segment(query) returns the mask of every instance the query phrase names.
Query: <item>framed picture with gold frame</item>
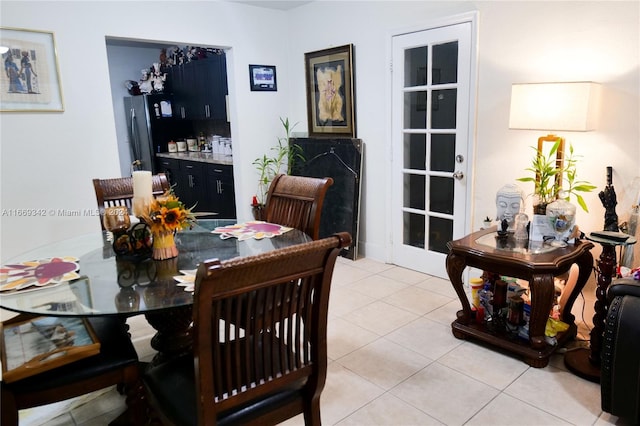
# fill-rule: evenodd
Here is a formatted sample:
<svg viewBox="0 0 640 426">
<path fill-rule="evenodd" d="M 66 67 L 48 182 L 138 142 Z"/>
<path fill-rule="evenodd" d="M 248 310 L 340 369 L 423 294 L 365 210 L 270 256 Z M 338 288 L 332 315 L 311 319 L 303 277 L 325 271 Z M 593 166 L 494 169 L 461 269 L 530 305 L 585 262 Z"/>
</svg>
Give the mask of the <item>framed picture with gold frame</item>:
<svg viewBox="0 0 640 426">
<path fill-rule="evenodd" d="M 354 68 L 354 48 L 352 44 L 328 49 L 305 53 L 305 67 L 308 123 L 309 136 L 327 136 L 356 137 L 355 103 Z"/>
<path fill-rule="evenodd" d="M 0 27 L 0 50 L 5 72 L 0 74 L 0 112 L 64 112 L 64 107 L 54 34 L 52 32 Z"/>
<path fill-rule="evenodd" d="M 26 318 L 19 316 L 0 325 L 0 344 L 2 367 L 2 380 L 8 383 L 100 353 L 100 344 L 90 324 L 86 319 L 78 317 L 55 317 L 45 316 Z"/>
</svg>

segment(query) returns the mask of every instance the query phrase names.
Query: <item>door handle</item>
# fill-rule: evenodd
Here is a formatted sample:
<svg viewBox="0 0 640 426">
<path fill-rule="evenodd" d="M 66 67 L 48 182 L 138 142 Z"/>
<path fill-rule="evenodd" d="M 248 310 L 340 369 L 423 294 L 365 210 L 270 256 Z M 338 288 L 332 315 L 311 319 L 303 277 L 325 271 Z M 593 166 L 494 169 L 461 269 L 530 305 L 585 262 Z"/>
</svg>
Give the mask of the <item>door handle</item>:
<svg viewBox="0 0 640 426">
<path fill-rule="evenodd" d="M 453 177 L 458 180 L 460 180 L 464 178 L 464 173 L 460 171 L 457 171 L 453 173 Z"/>
</svg>

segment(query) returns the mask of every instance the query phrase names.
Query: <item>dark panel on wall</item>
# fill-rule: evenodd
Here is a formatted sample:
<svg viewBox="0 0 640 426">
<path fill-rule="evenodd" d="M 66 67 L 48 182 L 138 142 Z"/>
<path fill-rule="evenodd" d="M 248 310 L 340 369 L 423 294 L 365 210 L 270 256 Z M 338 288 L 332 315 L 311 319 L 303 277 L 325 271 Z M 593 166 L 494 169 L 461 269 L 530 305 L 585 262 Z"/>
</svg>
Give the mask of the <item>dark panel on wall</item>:
<svg viewBox="0 0 640 426">
<path fill-rule="evenodd" d="M 320 238 L 325 237 L 337 232 L 346 231 L 352 234 L 352 242 L 351 246 L 342 250 L 341 255 L 353 260 L 357 259 L 358 230 L 362 160 L 364 145 L 360 139 L 342 138 L 292 138 L 290 143 L 299 145 L 302 149 L 304 160 L 295 159 L 292 168 L 292 174 L 301 176 L 318 177 L 333 177 L 334 183 L 327 192 L 323 207 L 320 231 Z"/>
</svg>

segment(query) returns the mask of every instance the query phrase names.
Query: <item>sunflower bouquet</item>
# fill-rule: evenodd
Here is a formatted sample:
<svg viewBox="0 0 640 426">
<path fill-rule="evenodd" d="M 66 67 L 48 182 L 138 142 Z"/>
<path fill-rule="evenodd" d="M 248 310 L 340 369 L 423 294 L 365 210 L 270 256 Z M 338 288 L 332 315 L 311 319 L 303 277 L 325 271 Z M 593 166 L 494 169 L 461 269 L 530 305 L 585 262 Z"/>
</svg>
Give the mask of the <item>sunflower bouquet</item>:
<svg viewBox="0 0 640 426">
<path fill-rule="evenodd" d="M 171 258 L 177 256 L 178 251 L 175 245 L 174 232 L 184 229 L 191 228 L 195 222 L 195 215 L 192 213 L 191 208 L 187 208 L 174 193 L 171 188 L 162 195 L 155 198 L 150 202 L 148 214 L 143 216 L 143 220 L 147 223 L 153 236 L 153 258 L 161 260 Z"/>
</svg>

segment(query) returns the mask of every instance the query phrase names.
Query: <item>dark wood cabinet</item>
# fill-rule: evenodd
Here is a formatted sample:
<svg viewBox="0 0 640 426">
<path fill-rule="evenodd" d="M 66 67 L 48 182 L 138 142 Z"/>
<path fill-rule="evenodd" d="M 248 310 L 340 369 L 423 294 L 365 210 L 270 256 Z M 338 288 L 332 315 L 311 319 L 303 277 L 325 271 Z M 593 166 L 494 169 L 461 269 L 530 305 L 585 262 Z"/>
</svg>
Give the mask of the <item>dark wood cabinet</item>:
<svg viewBox="0 0 640 426">
<path fill-rule="evenodd" d="M 170 86 L 175 98 L 174 103 L 174 113 L 176 117 L 183 119 L 213 119 L 226 120 L 227 115 L 226 110 L 227 81 L 226 72 L 226 59 L 224 55 L 213 55 L 207 58 L 192 61 L 182 65 L 171 67 L 169 71 Z"/>
<path fill-rule="evenodd" d="M 171 186 L 173 187 L 176 194 L 182 192 L 182 188 L 184 185 L 180 171 L 180 161 L 175 159 L 164 158 L 156 157 L 156 168 L 158 173 L 165 173 Z"/>
<path fill-rule="evenodd" d="M 194 207 L 193 212 L 207 212 L 216 213 L 216 219 L 236 219 L 236 213 L 233 171 L 233 166 L 204 162 L 162 157 L 158 157 L 156 163 L 158 172 L 162 172 L 166 174 L 177 196 L 188 207 Z"/>
<path fill-rule="evenodd" d="M 236 214 L 234 188 L 233 169 L 231 165 L 218 165 L 212 164 L 207 167 L 205 172 L 208 186 L 207 198 L 211 201 L 212 210 L 219 215 L 215 216 L 219 219 L 229 219 L 236 218 Z"/>
</svg>

